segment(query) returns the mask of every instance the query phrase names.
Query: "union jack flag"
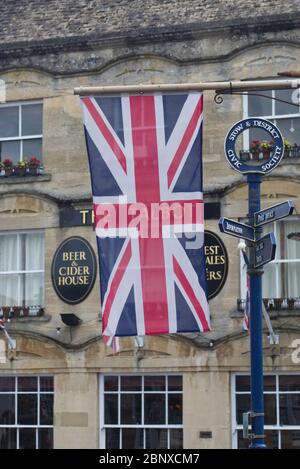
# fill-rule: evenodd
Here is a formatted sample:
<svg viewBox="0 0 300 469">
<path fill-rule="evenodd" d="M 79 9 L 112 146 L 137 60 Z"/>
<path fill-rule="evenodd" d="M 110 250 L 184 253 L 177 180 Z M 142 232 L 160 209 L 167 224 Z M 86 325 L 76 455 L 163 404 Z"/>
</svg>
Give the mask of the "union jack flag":
<svg viewBox="0 0 300 469">
<path fill-rule="evenodd" d="M 100 267 L 103 335 L 111 337 L 121 336 L 201 331 L 210 331 L 209 310 L 206 295 L 205 265 L 203 247 L 204 234 L 202 176 L 202 139 L 203 95 L 199 93 L 139 95 L 111 97 L 82 97 L 86 140 L 90 166 L 96 230 Z"/>
</svg>

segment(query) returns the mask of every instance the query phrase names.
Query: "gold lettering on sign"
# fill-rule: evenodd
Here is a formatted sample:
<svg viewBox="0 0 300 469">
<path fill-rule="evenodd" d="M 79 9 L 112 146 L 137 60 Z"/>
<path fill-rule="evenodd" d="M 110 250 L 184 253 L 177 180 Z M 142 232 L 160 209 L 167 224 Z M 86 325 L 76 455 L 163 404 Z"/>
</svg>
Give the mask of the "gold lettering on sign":
<svg viewBox="0 0 300 469">
<path fill-rule="evenodd" d="M 58 282 L 59 286 L 65 286 L 88 285 L 89 283 L 89 278 L 90 274 L 89 267 L 87 266 L 78 265 L 77 262 L 86 261 L 86 253 L 83 251 L 64 251 L 62 254 L 62 260 L 65 262 L 71 262 L 71 266 L 64 266 L 60 267 L 58 272 L 59 274 Z"/>
<path fill-rule="evenodd" d="M 209 271 L 208 267 L 214 265 L 220 265 L 225 264 L 225 255 L 220 253 L 222 253 L 221 247 L 218 245 L 212 245 L 210 246 L 205 246 L 204 249 L 205 254 L 206 258 L 206 277 L 208 281 L 219 280 L 223 279 L 222 278 L 222 272 L 220 271 Z"/>
<path fill-rule="evenodd" d="M 87 222 L 87 215 L 89 212 L 89 210 L 82 210 L 78 211 L 82 214 L 82 223 L 84 226 Z"/>
<path fill-rule="evenodd" d="M 94 211 L 92 210 L 87 209 L 83 210 L 79 210 L 79 212 L 82 216 L 82 224 L 85 225 L 86 225 L 88 221 L 87 217 L 90 212 L 91 212 L 92 225 L 93 223 L 94 225 Z"/>
<path fill-rule="evenodd" d="M 86 260 L 86 255 L 84 251 L 66 251 L 64 252 L 63 253 L 63 261 L 77 261 Z"/>
</svg>

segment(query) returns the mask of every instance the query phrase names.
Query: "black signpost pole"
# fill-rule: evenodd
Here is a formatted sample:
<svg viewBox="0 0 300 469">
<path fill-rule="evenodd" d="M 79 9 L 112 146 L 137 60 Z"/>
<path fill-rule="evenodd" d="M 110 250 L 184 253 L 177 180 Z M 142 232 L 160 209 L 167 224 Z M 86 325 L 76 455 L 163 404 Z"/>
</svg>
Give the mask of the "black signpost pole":
<svg viewBox="0 0 300 469">
<path fill-rule="evenodd" d="M 251 406 L 252 428 L 252 440 L 250 446 L 251 449 L 262 449 L 266 448 L 264 441 L 264 409 L 263 386 L 263 357 L 262 312 L 262 276 L 263 272 L 262 268 L 255 268 L 255 243 L 250 243 L 250 263 L 248 267 L 248 273 L 250 280 L 250 332 L 251 354 Z M 260 193 L 261 175 L 257 174 L 248 174 L 247 178 L 249 195 L 248 199 L 249 221 L 249 226 L 254 226 L 254 213 L 260 211 Z M 255 230 L 255 238 L 259 239 L 262 229 L 258 227 Z"/>
</svg>

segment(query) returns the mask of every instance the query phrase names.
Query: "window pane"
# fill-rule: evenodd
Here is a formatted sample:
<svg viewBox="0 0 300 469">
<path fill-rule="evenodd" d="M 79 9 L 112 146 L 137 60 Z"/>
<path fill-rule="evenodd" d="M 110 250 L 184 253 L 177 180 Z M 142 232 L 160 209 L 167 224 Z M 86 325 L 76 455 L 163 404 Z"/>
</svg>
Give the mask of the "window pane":
<svg viewBox="0 0 300 469">
<path fill-rule="evenodd" d="M 16 255 L 18 247 L 18 240 L 17 235 L 12 234 L 10 235 L 0 235 L 0 272 L 11 271 L 16 271 L 19 266 L 18 259 Z"/>
<path fill-rule="evenodd" d="M 250 444 L 250 440 L 248 439 L 244 439 L 243 436 L 243 431 L 239 430 L 238 430 L 237 434 L 238 438 L 237 444 L 238 449 L 248 449 Z"/>
<path fill-rule="evenodd" d="M 143 449 L 143 429 L 139 429 L 123 428 L 122 431 L 122 449 Z"/>
<path fill-rule="evenodd" d="M 41 394 L 40 397 L 40 424 L 43 425 L 53 425 L 53 394 Z"/>
<path fill-rule="evenodd" d="M 283 138 L 285 138 L 292 144 L 299 144 L 300 142 L 300 119 L 298 118 L 289 118 L 287 119 L 278 119 L 276 120 L 276 124 L 280 130 L 282 134 Z"/>
<path fill-rule="evenodd" d="M 250 392 L 250 376 L 248 375 L 244 376 L 242 375 L 240 376 L 236 376 L 236 392 Z M 272 375 L 265 375 L 263 379 L 264 381 L 264 391 L 276 391 L 276 376 Z"/>
<path fill-rule="evenodd" d="M 182 391 L 182 376 L 168 376 L 168 390 L 171 391 Z"/>
<path fill-rule="evenodd" d="M 280 412 L 280 424 L 285 425 L 300 425 L 300 395 L 294 394 L 280 394 L 279 398 Z"/>
<path fill-rule="evenodd" d="M 107 394 L 106 396 L 105 394 L 105 424 L 118 424 L 118 395 L 111 395 Z"/>
<path fill-rule="evenodd" d="M 124 391 L 141 391 L 142 385 L 142 380 L 141 376 L 121 376 L 121 390 Z"/>
<path fill-rule="evenodd" d="M 104 379 L 104 390 L 107 391 L 118 391 L 118 377 L 116 376 L 105 376 Z"/>
<path fill-rule="evenodd" d="M 12 394 L 3 394 L 1 395 L 0 396 L 0 425 L 13 424 L 15 424 L 15 396 Z"/>
<path fill-rule="evenodd" d="M 251 95 L 251 93 L 248 93 L 248 115 L 251 116 L 270 116 L 272 113 L 272 100 L 267 98 L 260 97 Z M 263 94 L 268 96 L 271 97 L 272 95 L 272 91 L 263 91 Z"/>
<path fill-rule="evenodd" d="M 182 449 L 183 447 L 183 430 L 181 429 L 170 429 L 170 449 Z"/>
<path fill-rule="evenodd" d="M 18 391 L 33 392 L 37 392 L 37 377 L 33 377 L 29 376 L 31 377 L 18 377 L 17 380 Z"/>
<path fill-rule="evenodd" d="M 145 424 L 166 424 L 165 407 L 165 395 L 161 394 L 144 394 L 144 414 Z"/>
<path fill-rule="evenodd" d="M 22 275 L 22 279 L 24 283 L 22 285 L 22 298 L 26 306 L 43 305 L 44 289 L 44 273 L 37 273 L 35 274 L 28 274 Z"/>
<path fill-rule="evenodd" d="M 276 298 L 280 296 L 280 292 L 277 292 L 276 285 L 277 284 L 276 279 L 276 271 L 277 267 L 276 264 L 268 264 L 264 266 L 264 274 L 262 280 L 262 290 L 263 298 Z"/>
<path fill-rule="evenodd" d="M 300 391 L 300 375 L 292 375 L 288 376 L 280 375 L 279 378 L 279 390 L 282 391 Z"/>
<path fill-rule="evenodd" d="M 278 115 L 291 114 L 295 114 L 299 112 L 299 105 L 295 106 L 291 104 L 283 103 L 279 101 L 275 101 L 275 114 Z M 275 97 L 282 100 L 290 102 L 292 102 L 292 94 L 294 90 L 275 90 Z"/>
<path fill-rule="evenodd" d="M 120 447 L 120 430 L 117 428 L 107 428 L 105 431 L 106 441 L 105 448 L 108 449 L 119 449 Z"/>
<path fill-rule="evenodd" d="M 121 397 L 121 424 L 141 424 L 141 394 L 122 394 Z"/>
<path fill-rule="evenodd" d="M 22 124 L 21 122 L 22 127 L 21 131 L 22 135 L 38 135 L 42 134 L 42 104 L 32 104 L 30 105 L 23 105 L 21 108 Z"/>
<path fill-rule="evenodd" d="M 266 436 L 265 441 L 266 444 L 268 449 L 278 449 L 279 445 L 278 438 L 278 431 L 272 430 L 265 430 L 264 432 Z"/>
<path fill-rule="evenodd" d="M 146 429 L 146 449 L 168 449 L 168 445 L 167 430 L 161 429 L 156 429 L 152 428 L 150 429 Z"/>
<path fill-rule="evenodd" d="M 36 447 L 36 429 L 34 428 L 20 428 L 19 431 L 19 448 L 22 449 L 35 449 Z"/>
<path fill-rule="evenodd" d="M 281 448 L 284 449 L 300 449 L 300 431 L 298 430 L 292 430 L 290 431 L 281 431 Z"/>
<path fill-rule="evenodd" d="M 264 391 L 276 391 L 276 376 L 272 375 L 268 375 L 264 376 Z"/>
<path fill-rule="evenodd" d="M 18 394 L 18 424 L 29 425 L 37 425 L 37 395 L 29 394 Z"/>
<path fill-rule="evenodd" d="M 236 391 L 243 392 L 249 391 L 250 393 L 250 376 L 245 376 L 241 375 L 243 376 L 236 376 Z"/>
<path fill-rule="evenodd" d="M 53 449 L 53 429 L 51 428 L 40 428 L 38 431 L 39 445 L 39 449 Z"/>
<path fill-rule="evenodd" d="M 21 149 L 20 145 L 20 141 L 3 141 L 5 142 L 0 142 L 0 159 L 2 162 L 6 159 L 8 159 L 12 160 L 15 165 L 19 160 L 20 162 L 20 149 Z"/>
<path fill-rule="evenodd" d="M 53 384 L 53 377 L 45 376 L 44 377 L 40 377 L 40 391 L 44 391 L 53 392 L 54 387 Z"/>
<path fill-rule="evenodd" d="M 24 243 L 25 257 L 24 262 L 25 266 L 25 270 L 44 270 L 44 238 L 43 233 L 31 233 L 29 234 L 23 235 L 24 239 Z"/>
<path fill-rule="evenodd" d="M 168 397 L 168 423 L 171 424 L 182 424 L 182 394 L 169 394 Z"/>
<path fill-rule="evenodd" d="M 166 377 L 164 376 L 145 376 L 144 379 L 144 390 L 147 391 L 165 391 L 165 383 Z"/>
<path fill-rule="evenodd" d="M 236 414 L 237 424 L 242 424 L 243 422 L 243 418 L 242 414 L 249 411 L 250 409 L 250 395 L 248 394 L 244 395 L 237 395 L 236 398 Z"/>
<path fill-rule="evenodd" d="M 268 449 L 278 449 L 278 431 L 272 430 L 265 430 L 264 433 L 266 435 L 265 442 Z M 248 449 L 251 442 L 249 439 L 244 439 L 242 430 L 238 430 L 238 449 Z"/>
<path fill-rule="evenodd" d="M 23 159 L 29 160 L 30 158 L 34 156 L 41 161 L 42 161 L 42 139 L 31 139 L 27 140 L 23 140 Z"/>
<path fill-rule="evenodd" d="M 283 238 L 283 254 L 286 259 L 293 260 L 300 260 L 300 243 L 294 240 L 287 239 L 287 236 L 291 233 L 296 232 L 300 232 L 300 221 L 289 221 L 281 224 L 281 230 Z M 296 263 L 291 263 L 285 264 L 285 281 L 286 293 L 288 298 L 295 298 L 300 297 L 300 284 L 299 280 L 300 274 L 300 262 Z"/>
<path fill-rule="evenodd" d="M 0 107 L 0 138 L 17 137 L 19 134 L 19 107 L 15 106 L 10 106 L 8 107 Z"/>
<path fill-rule="evenodd" d="M 19 275 L 9 274 L 11 275 L 1 275 L 0 290 L 0 306 L 15 306 L 19 305 L 20 301 L 19 296 L 19 287 L 18 289 L 19 282 Z"/>
<path fill-rule="evenodd" d="M 14 428 L 0 428 L 0 449 L 16 449 L 16 429 Z"/>
<path fill-rule="evenodd" d="M 287 298 L 296 298 L 300 296 L 300 284 L 299 280 L 300 276 L 300 264 L 299 262 L 297 263 L 289 263 L 285 265 L 285 289 Z"/>
<path fill-rule="evenodd" d="M 2 376 L 0 378 L 0 392 L 5 392 L 10 391 L 14 392 L 15 390 L 15 379 L 14 377 Z"/>
<path fill-rule="evenodd" d="M 264 404 L 265 420 L 265 424 L 267 425 L 271 425 L 276 424 L 276 395 L 274 394 L 265 394 L 264 397 Z"/>
</svg>

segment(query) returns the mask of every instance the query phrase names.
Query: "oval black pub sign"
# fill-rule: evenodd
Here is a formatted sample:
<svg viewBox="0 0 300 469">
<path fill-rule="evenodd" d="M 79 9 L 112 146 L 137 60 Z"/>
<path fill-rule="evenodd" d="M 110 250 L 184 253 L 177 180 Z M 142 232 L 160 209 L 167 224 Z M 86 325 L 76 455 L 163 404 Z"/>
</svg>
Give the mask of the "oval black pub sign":
<svg viewBox="0 0 300 469">
<path fill-rule="evenodd" d="M 65 302 L 69 304 L 76 304 L 81 302 L 88 296 L 92 289 L 96 278 L 96 259 L 92 248 L 88 242 L 83 238 L 77 236 L 68 238 L 62 242 L 56 251 L 52 263 L 51 271 L 53 286 L 58 296 Z"/>
<path fill-rule="evenodd" d="M 207 291 L 208 299 L 212 299 L 220 292 L 224 285 L 227 277 L 228 269 L 228 257 L 226 249 L 222 241 L 215 233 L 205 230 L 204 237 L 204 248 L 206 267 L 206 279 Z"/>
</svg>

